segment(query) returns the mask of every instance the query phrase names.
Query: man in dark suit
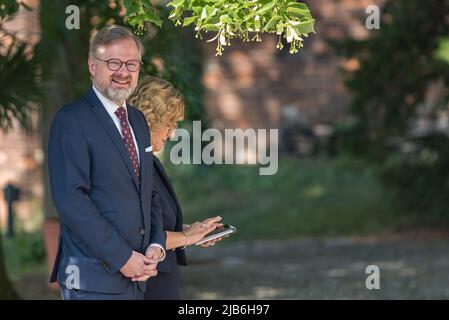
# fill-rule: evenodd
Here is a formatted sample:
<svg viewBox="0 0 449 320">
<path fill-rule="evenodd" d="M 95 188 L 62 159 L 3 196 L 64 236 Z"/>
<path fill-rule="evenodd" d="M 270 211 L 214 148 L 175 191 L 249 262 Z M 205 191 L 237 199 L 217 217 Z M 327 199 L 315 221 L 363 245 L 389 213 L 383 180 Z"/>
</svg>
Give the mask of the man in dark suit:
<svg viewBox="0 0 449 320">
<path fill-rule="evenodd" d="M 54 117 L 50 134 L 48 155 L 50 182 L 53 199 L 60 216 L 60 236 L 58 252 L 50 282 L 58 281 L 63 299 L 142 299 L 147 279 L 155 275 L 157 263 L 165 258 L 165 235 L 163 229 L 158 194 L 153 188 L 153 161 L 149 130 L 145 118 L 141 112 L 126 104 L 125 100 L 133 91 L 137 84 L 143 48 L 138 38 L 125 28 L 111 25 L 99 31 L 91 41 L 88 62 L 93 84 L 85 96 L 61 108 Z"/>
</svg>

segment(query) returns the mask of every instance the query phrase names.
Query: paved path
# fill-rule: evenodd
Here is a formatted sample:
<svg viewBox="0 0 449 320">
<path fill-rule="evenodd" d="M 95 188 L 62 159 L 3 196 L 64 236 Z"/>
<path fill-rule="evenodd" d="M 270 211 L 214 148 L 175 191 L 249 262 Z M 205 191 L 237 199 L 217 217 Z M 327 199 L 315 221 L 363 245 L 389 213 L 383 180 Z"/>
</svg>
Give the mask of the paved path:
<svg viewBox="0 0 449 320">
<path fill-rule="evenodd" d="M 430 299 L 449 299 L 449 239 L 420 240 L 403 238 L 386 240 L 352 239 L 345 238 L 328 240 L 308 239 L 281 241 L 265 241 L 219 244 L 207 249 L 196 247 L 187 249 L 191 265 L 182 269 L 182 286 L 183 298 L 190 299 Z M 42 299 L 56 299 L 58 295 L 48 290 L 45 284 L 46 275 L 30 275 L 15 283 L 23 298 Z M 377 265 L 380 269 L 380 290 L 369 290 L 365 289 L 366 269 L 367 265 Z"/>
<path fill-rule="evenodd" d="M 309 240 L 267 241 L 216 246 L 208 249 L 193 248 L 188 251 L 191 265 L 182 269 L 183 297 L 191 299 L 376 299 L 449 299 L 449 240 L 402 240 L 378 241 L 343 239 L 324 240 L 308 239 Z M 365 283 L 367 277 L 366 270 L 367 265 L 377 265 L 380 270 L 380 290 L 366 290 Z"/>
</svg>

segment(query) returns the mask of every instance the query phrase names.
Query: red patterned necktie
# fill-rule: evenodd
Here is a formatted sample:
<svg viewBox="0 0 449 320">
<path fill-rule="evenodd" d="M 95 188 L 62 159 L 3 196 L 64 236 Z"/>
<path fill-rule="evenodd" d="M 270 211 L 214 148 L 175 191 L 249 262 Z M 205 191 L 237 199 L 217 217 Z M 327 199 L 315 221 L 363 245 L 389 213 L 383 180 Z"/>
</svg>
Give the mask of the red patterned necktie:
<svg viewBox="0 0 449 320">
<path fill-rule="evenodd" d="M 134 142 L 129 124 L 128 123 L 127 115 L 126 111 L 124 107 L 119 107 L 115 112 L 116 116 L 119 118 L 121 126 L 122 135 L 124 142 L 129 154 L 134 171 L 138 180 L 140 185 L 139 175 L 140 171 L 139 170 L 139 166 L 136 148 Z"/>
</svg>

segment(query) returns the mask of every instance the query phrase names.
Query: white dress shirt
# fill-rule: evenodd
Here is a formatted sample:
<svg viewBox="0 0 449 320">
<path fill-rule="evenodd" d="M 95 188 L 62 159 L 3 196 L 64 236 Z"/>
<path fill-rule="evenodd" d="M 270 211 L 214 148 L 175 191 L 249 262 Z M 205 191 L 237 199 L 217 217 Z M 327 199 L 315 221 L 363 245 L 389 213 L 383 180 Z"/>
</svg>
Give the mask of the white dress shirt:
<svg viewBox="0 0 449 320">
<path fill-rule="evenodd" d="M 119 132 L 123 139 L 121 124 L 120 125 L 120 120 L 115 113 L 116 111 L 120 106 L 117 105 L 113 102 L 107 98 L 94 87 L 96 86 L 92 85 L 93 89 L 99 99 L 114 122 Z M 127 119 L 128 123 L 129 127 L 130 127 L 133 140 L 136 149 L 138 160 L 140 166 L 140 161 L 139 150 L 133 129 L 131 125 Z M 127 117 L 128 117 L 126 102 L 123 102 L 122 108 L 123 107 L 124 107 L 126 111 Z"/>
<path fill-rule="evenodd" d="M 109 115 L 112 119 L 120 134 L 123 138 L 121 127 L 120 120 L 114 112 L 120 107 L 109 99 L 104 96 L 93 84 L 92 88 Z M 128 119 L 128 124 L 130 128 L 134 144 L 136 149 L 139 165 L 140 167 L 140 162 L 139 151 L 136 138 L 132 127 Z M 156 243 L 150 243 L 149 247 L 155 246 L 160 248 L 163 252 L 163 256 L 160 261 L 164 261 L 166 254 L 164 248 L 160 244 Z M 124 101 L 122 107 L 124 107 L 128 115 L 126 103 Z"/>
</svg>

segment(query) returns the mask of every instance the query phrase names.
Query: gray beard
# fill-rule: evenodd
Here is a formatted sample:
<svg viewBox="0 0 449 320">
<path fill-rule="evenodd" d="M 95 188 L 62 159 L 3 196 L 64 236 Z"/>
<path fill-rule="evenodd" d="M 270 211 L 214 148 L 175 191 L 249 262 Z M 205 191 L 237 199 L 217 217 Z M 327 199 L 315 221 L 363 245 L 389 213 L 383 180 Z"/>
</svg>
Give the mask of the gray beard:
<svg viewBox="0 0 449 320">
<path fill-rule="evenodd" d="M 123 104 L 124 101 L 132 94 L 133 90 L 133 88 L 123 89 L 114 89 L 109 86 L 106 88 L 106 92 L 104 92 L 104 94 L 107 98 L 116 103 L 119 105 Z"/>
</svg>

